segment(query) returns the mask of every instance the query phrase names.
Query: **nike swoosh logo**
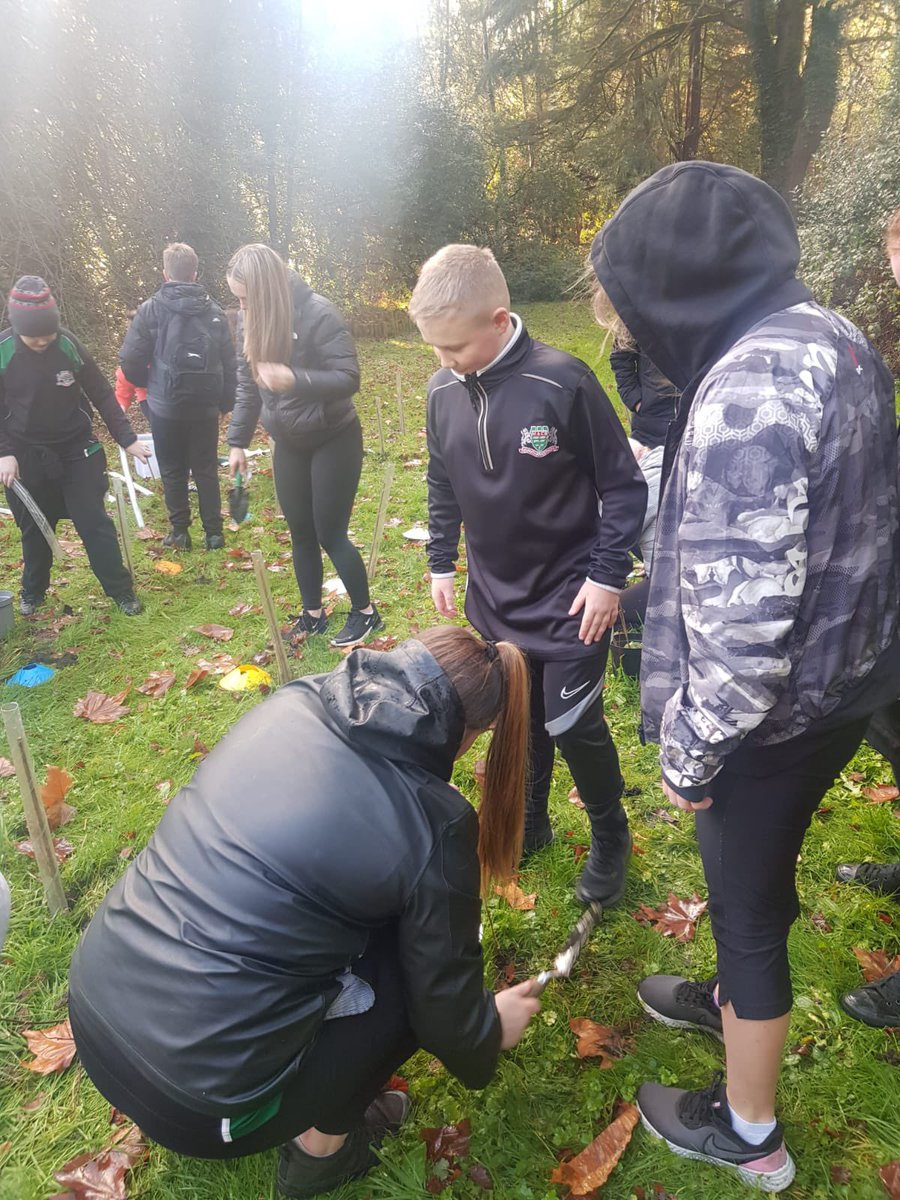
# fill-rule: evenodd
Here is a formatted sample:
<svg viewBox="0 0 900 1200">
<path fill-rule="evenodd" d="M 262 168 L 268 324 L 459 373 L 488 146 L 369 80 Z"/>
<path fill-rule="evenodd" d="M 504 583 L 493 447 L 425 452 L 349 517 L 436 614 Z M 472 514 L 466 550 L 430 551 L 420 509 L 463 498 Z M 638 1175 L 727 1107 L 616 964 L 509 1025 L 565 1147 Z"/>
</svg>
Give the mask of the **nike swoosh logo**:
<svg viewBox="0 0 900 1200">
<path fill-rule="evenodd" d="M 560 694 L 562 699 L 566 700 L 574 696 L 590 684 L 590 679 L 578 687 L 570 691 L 564 686 Z"/>
</svg>

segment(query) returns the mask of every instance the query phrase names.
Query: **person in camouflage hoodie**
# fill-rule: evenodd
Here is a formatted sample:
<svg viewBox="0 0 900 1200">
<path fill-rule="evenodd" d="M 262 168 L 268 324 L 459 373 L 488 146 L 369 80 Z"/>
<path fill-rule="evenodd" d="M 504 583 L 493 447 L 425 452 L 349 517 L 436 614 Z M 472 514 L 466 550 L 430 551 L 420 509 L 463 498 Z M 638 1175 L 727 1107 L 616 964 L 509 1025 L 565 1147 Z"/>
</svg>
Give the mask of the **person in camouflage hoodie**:
<svg viewBox="0 0 900 1200">
<path fill-rule="evenodd" d="M 659 742 L 664 793 L 677 807 L 694 812 L 717 953 L 717 976 L 700 984 L 673 975 L 643 980 L 638 995 L 646 1010 L 666 1025 L 709 1030 L 725 1040 L 728 1078 L 696 1093 L 645 1083 L 637 1096 L 645 1126 L 677 1153 L 730 1168 L 762 1190 L 781 1191 L 795 1174 L 775 1112 L 775 1092 L 792 1001 L 786 936 L 799 911 L 794 877 L 798 852 L 813 813 L 862 740 L 871 712 L 895 697 L 900 668 L 897 438 L 892 378 L 875 350 L 850 322 L 818 305 L 796 276 L 799 250 L 793 218 L 783 199 L 763 182 L 733 167 L 693 161 L 664 168 L 632 192 L 595 239 L 591 259 L 599 285 L 594 311 L 620 338 L 630 335 L 684 394 L 666 440 L 661 506 L 644 637 L 641 686 L 643 737 Z"/>
</svg>

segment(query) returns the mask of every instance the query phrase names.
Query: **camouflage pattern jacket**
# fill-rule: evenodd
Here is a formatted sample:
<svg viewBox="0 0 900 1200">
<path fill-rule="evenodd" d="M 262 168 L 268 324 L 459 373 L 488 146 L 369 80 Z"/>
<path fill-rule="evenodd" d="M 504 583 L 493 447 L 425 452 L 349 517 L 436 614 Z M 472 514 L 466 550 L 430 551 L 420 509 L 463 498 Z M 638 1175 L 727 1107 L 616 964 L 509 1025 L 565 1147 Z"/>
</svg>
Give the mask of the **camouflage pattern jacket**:
<svg viewBox="0 0 900 1200">
<path fill-rule="evenodd" d="M 785 741 L 840 712 L 896 636 L 899 584 L 897 550 L 898 506 L 897 438 L 891 377 L 875 350 L 852 323 L 808 300 L 769 314 L 742 335 L 709 369 L 696 391 L 660 509 L 651 594 L 644 635 L 641 688 L 644 738 L 660 742 L 663 776 L 681 794 L 697 800 L 730 752 L 746 741 L 760 745 Z"/>
</svg>

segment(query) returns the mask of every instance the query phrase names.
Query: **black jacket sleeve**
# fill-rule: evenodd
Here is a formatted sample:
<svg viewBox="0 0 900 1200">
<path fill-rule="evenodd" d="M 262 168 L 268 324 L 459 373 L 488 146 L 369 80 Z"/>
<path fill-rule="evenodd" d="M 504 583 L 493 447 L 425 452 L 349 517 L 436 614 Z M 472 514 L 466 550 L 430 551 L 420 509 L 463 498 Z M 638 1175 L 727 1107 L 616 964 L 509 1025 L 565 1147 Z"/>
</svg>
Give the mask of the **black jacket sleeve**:
<svg viewBox="0 0 900 1200">
<path fill-rule="evenodd" d="M 0 456 L 9 456 L 14 454 L 7 432 L 8 412 L 6 401 L 5 386 L 3 381 L 2 374 L 0 374 Z"/>
<path fill-rule="evenodd" d="M 459 551 L 459 541 L 462 518 L 461 513 L 443 462 L 431 396 L 428 397 L 426 419 L 426 431 L 429 460 L 426 474 L 427 486 L 429 530 L 431 536 L 427 549 L 427 558 L 430 570 L 436 574 L 448 575 L 455 572 Z"/>
<path fill-rule="evenodd" d="M 219 406 L 221 413 L 230 413 L 235 405 L 237 382 L 237 359 L 234 342 L 224 312 L 218 310 L 221 320 L 214 325 L 217 339 L 217 345 L 223 369 L 223 395 Z"/>
<path fill-rule="evenodd" d="M 148 300 L 141 305 L 136 312 L 119 353 L 119 364 L 127 380 L 135 386 L 147 388 L 149 379 L 150 365 L 155 350 L 157 335 L 157 329 L 152 300 Z"/>
<path fill-rule="evenodd" d="M 647 504 L 647 486 L 615 411 L 592 371 L 588 370 L 577 387 L 574 400 L 573 423 L 574 448 L 582 467 L 593 481 L 602 505 L 599 535 L 592 551 L 588 577 L 590 581 L 622 589 L 632 566 L 630 551 L 639 541 Z"/>
<path fill-rule="evenodd" d="M 236 395 L 226 439 L 230 446 L 245 449 L 250 445 L 256 429 L 261 409 L 261 397 L 250 366 L 241 349 L 237 354 L 236 369 Z M 238 345 L 242 346 L 243 333 L 242 322 L 238 320 Z"/>
<path fill-rule="evenodd" d="M 78 382 L 85 396 L 100 415 L 116 443 L 123 447 L 128 447 L 136 440 L 136 436 L 128 418 L 118 404 L 112 387 L 84 346 L 76 341 L 76 346 L 84 363 L 77 374 Z"/>
<path fill-rule="evenodd" d="M 292 365 L 296 381 L 296 390 L 285 394 L 299 399 L 321 402 L 349 399 L 360 389 L 360 371 L 353 337 L 338 310 L 326 299 L 316 296 L 314 305 L 308 305 L 306 311 L 318 315 L 309 339 L 314 347 L 315 366 Z"/>
<path fill-rule="evenodd" d="M 622 401 L 629 410 L 635 411 L 642 398 L 639 370 L 640 355 L 638 350 L 613 350 L 610 356 L 610 365 L 614 373 L 617 390 Z"/>
<path fill-rule="evenodd" d="M 493 994 L 484 988 L 484 969 L 479 936 L 480 906 L 476 815 L 473 809 L 448 826 L 408 898 L 399 922 L 398 940 L 411 1026 L 420 1045 L 469 1088 L 485 1087 L 495 1072 L 502 1034 Z"/>
</svg>

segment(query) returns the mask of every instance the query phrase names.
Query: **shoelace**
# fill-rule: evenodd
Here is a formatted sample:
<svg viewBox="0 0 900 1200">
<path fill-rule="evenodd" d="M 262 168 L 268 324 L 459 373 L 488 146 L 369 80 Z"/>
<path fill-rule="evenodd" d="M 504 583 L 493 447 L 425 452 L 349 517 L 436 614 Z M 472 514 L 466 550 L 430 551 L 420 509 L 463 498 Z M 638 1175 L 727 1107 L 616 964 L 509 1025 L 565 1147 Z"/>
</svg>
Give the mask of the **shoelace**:
<svg viewBox="0 0 900 1200">
<path fill-rule="evenodd" d="M 867 985 L 867 990 L 876 992 L 889 1003 L 900 1003 L 900 971 L 896 971 Z"/>
<path fill-rule="evenodd" d="M 678 1104 L 678 1116 L 689 1128 L 697 1128 L 711 1123 L 722 1106 L 718 1097 L 724 1077 L 723 1072 L 715 1072 L 709 1087 L 685 1093 Z"/>
<path fill-rule="evenodd" d="M 886 892 L 900 891 L 900 864 L 878 864 L 866 862 L 859 865 L 855 878 L 865 886 L 873 886 Z"/>
<path fill-rule="evenodd" d="M 717 982 L 717 975 L 705 981 L 686 981 L 677 987 L 675 997 L 678 1002 L 687 1005 L 693 1005 L 704 1008 L 711 1013 L 718 1013 L 718 1008 L 713 997 L 714 992 Z"/>
</svg>

